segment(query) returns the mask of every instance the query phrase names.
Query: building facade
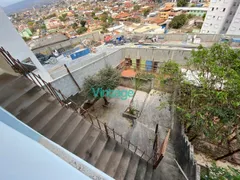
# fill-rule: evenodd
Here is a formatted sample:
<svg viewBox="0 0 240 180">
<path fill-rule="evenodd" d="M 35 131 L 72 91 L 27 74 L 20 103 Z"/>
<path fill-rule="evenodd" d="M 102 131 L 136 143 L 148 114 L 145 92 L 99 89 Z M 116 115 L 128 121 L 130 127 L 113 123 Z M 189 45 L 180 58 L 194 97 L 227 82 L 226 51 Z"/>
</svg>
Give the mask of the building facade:
<svg viewBox="0 0 240 180">
<path fill-rule="evenodd" d="M 231 31 L 228 31 L 231 26 L 233 26 L 232 23 L 235 22 L 234 19 L 238 20 L 240 16 L 237 12 L 240 4 L 239 0 L 211 0 L 211 2 L 206 15 L 201 31 L 201 33 L 208 34 L 229 34 L 227 33 Z M 237 27 L 233 28 L 232 28 L 235 33 L 240 34 L 239 30 L 238 32 L 236 31 Z"/>
<path fill-rule="evenodd" d="M 239 5 L 234 17 L 230 25 L 226 34 L 233 35 L 240 35 L 240 5 Z"/>
</svg>

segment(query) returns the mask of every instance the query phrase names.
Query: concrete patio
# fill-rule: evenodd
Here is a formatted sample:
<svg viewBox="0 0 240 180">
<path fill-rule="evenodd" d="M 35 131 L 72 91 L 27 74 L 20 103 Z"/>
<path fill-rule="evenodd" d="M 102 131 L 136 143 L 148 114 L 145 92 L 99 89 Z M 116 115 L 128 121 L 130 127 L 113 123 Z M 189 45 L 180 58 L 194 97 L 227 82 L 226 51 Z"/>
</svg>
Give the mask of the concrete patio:
<svg viewBox="0 0 240 180">
<path fill-rule="evenodd" d="M 115 130 L 115 132 L 123 136 L 126 140 L 130 140 L 133 144 L 137 146 L 148 155 L 151 157 L 154 138 L 154 135 L 156 124 L 159 124 L 159 128 L 160 143 L 164 139 L 167 133 L 168 129 L 171 129 L 172 125 L 171 117 L 168 104 L 165 104 L 169 98 L 169 94 L 158 92 L 153 90 L 148 94 L 142 91 L 137 91 L 135 98 L 133 103 L 135 108 L 140 111 L 140 115 L 137 119 L 133 121 L 122 116 L 122 113 L 126 110 L 129 105 L 131 98 L 124 100 L 116 98 L 109 99 L 110 103 L 108 107 L 103 107 L 104 101 L 101 99 L 95 103 L 93 107 L 88 111 L 93 115 L 97 117 L 101 122 L 105 122 L 109 127 Z M 119 86 L 117 89 L 123 90 L 124 89 L 131 90 L 125 87 Z M 159 107 L 162 102 L 166 105 L 161 110 Z M 171 141 L 170 139 L 169 144 L 171 151 L 173 151 L 173 148 L 171 148 Z M 120 138 L 119 136 L 115 138 Z M 120 141 L 120 139 L 117 140 Z"/>
</svg>

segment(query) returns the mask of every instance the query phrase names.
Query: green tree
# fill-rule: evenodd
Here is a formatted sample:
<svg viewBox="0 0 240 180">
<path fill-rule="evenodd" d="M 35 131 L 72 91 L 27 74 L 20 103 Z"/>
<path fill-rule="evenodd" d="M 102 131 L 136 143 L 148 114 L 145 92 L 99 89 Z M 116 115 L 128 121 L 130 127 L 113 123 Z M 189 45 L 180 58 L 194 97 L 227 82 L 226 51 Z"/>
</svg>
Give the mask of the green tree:
<svg viewBox="0 0 240 180">
<path fill-rule="evenodd" d="M 85 27 L 86 23 L 86 21 L 85 20 L 81 20 L 80 23 L 82 27 Z"/>
<path fill-rule="evenodd" d="M 65 13 L 60 16 L 59 17 L 60 21 L 66 21 L 67 19 L 67 13 Z"/>
<path fill-rule="evenodd" d="M 205 179 L 210 180 L 239 180 L 240 178 L 240 171 L 236 169 L 230 167 L 226 168 L 219 167 L 215 164 L 217 163 L 213 163 L 209 170 L 209 171 L 208 175 L 201 175 L 201 180 L 207 180 Z"/>
<path fill-rule="evenodd" d="M 100 19 L 102 22 L 106 22 L 108 18 L 108 14 L 105 12 L 101 15 Z"/>
<path fill-rule="evenodd" d="M 30 21 L 26 24 L 28 24 L 28 27 L 30 27 L 34 25 L 34 22 L 32 21 Z"/>
<path fill-rule="evenodd" d="M 78 24 L 76 22 L 72 24 L 72 28 L 75 29 L 79 28 L 78 27 Z"/>
<path fill-rule="evenodd" d="M 239 59 L 240 55 L 240 50 L 230 48 L 227 44 L 215 44 L 210 48 L 206 48 L 199 46 L 197 50 L 193 50 L 191 56 L 188 60 L 189 73 L 191 73 L 193 79 L 191 82 L 187 81 L 183 81 L 179 83 L 178 95 L 176 101 L 176 105 L 179 119 L 181 120 L 185 127 L 187 133 L 189 133 L 190 141 L 194 140 L 195 138 L 204 136 L 204 138 L 218 145 L 225 145 L 225 147 L 229 147 L 229 154 L 222 155 L 215 159 L 221 159 L 240 151 L 240 147 L 235 145 L 234 150 L 230 148 L 232 142 L 239 140 L 239 136 L 240 108 L 240 63 Z"/>
<path fill-rule="evenodd" d="M 135 4 L 133 9 L 135 10 L 133 11 L 138 11 L 140 8 L 140 6 L 136 4 L 136 6 Z"/>
<path fill-rule="evenodd" d="M 175 16 L 169 24 L 169 27 L 172 28 L 178 29 L 182 27 L 186 22 L 187 20 L 187 16 L 184 14 L 182 14 L 178 16 Z"/>
<path fill-rule="evenodd" d="M 79 35 L 84 33 L 88 30 L 87 29 L 86 27 L 80 27 L 77 31 L 77 32 Z"/>
<path fill-rule="evenodd" d="M 146 9 L 144 9 L 143 12 L 144 17 L 145 17 L 150 13 L 150 9 L 148 8 Z"/>
<path fill-rule="evenodd" d="M 188 2 L 187 0 L 178 0 L 177 3 L 178 8 L 179 7 L 183 7 L 187 6 Z"/>
<path fill-rule="evenodd" d="M 108 89 L 113 90 L 119 85 L 120 81 L 120 73 L 115 69 L 109 66 L 107 66 L 101 70 L 96 74 L 92 76 L 85 78 L 83 86 L 83 89 L 86 95 L 87 95 L 91 98 L 95 97 L 96 98 L 102 98 L 104 99 L 105 105 L 108 105 L 109 103 L 106 97 L 107 91 Z M 105 92 L 100 97 L 95 95 L 94 93 L 96 93 L 95 91 L 99 90 L 97 89 L 101 89 Z"/>
<path fill-rule="evenodd" d="M 110 15 L 107 20 L 107 21 L 109 25 L 113 24 L 113 19 Z"/>
<path fill-rule="evenodd" d="M 202 17 L 203 19 L 204 20 L 205 20 L 206 14 L 205 12 Z"/>
</svg>

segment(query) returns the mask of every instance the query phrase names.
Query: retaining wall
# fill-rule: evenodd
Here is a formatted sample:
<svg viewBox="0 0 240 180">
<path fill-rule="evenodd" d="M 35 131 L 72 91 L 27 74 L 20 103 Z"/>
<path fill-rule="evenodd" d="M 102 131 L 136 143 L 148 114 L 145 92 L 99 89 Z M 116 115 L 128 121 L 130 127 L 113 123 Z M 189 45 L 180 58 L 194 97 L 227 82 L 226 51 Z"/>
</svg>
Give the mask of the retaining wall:
<svg viewBox="0 0 240 180">
<path fill-rule="evenodd" d="M 194 149 L 190 142 L 189 142 L 188 138 L 185 133 L 184 130 L 183 125 L 182 127 L 181 123 L 177 117 L 177 116 L 174 106 L 171 111 L 172 115 L 171 116 L 173 119 L 174 125 L 172 133 L 172 137 L 174 142 L 174 147 L 176 154 L 176 159 L 178 163 L 181 167 L 183 171 L 189 180 L 200 180 L 200 172 L 199 167 L 197 164 L 197 163 L 194 158 Z M 173 102 L 174 100 L 176 95 L 176 91 L 173 96 Z"/>
<path fill-rule="evenodd" d="M 85 65 L 80 68 L 73 71 L 72 70 L 72 74 L 79 86 L 82 87 L 84 82 L 84 80 L 87 76 L 91 76 L 95 74 L 100 70 L 108 65 L 115 67 L 119 65 L 121 60 L 125 57 L 123 57 L 122 49 L 120 49 L 110 54 L 95 60 L 96 61 L 89 62 L 91 63 Z M 57 88 L 55 89 L 60 89 L 65 96 L 68 97 L 72 95 L 74 95 L 79 92 L 78 88 L 77 87 L 74 83 L 70 76 L 66 73 L 64 76 L 60 77 L 53 82 L 51 83 L 53 87 Z"/>
</svg>

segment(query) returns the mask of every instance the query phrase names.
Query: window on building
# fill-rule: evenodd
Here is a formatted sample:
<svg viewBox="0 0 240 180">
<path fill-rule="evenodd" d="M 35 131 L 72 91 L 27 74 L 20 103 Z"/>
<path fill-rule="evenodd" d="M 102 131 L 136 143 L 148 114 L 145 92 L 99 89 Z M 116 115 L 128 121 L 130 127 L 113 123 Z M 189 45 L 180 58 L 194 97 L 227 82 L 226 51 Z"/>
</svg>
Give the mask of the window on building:
<svg viewBox="0 0 240 180">
<path fill-rule="evenodd" d="M 223 31 L 227 30 L 226 29 L 225 26 L 222 30 Z"/>
<path fill-rule="evenodd" d="M 225 12 L 226 8 L 223 8 L 222 11 Z"/>
<path fill-rule="evenodd" d="M 218 10 L 218 7 L 215 9 Z"/>
<path fill-rule="evenodd" d="M 212 24 L 209 25 L 212 26 Z"/>
<path fill-rule="evenodd" d="M 215 18 L 215 16 L 212 17 Z"/>
<path fill-rule="evenodd" d="M 237 4 L 238 3 L 234 2 L 233 6 L 236 6 Z"/>
<path fill-rule="evenodd" d="M 240 18 L 236 18 L 234 22 L 235 23 L 239 23 L 240 22 Z"/>
<path fill-rule="evenodd" d="M 214 11 L 214 7 L 213 8 L 212 6 L 211 11 Z"/>
<path fill-rule="evenodd" d="M 213 16 L 209 15 L 207 17 L 208 20 L 212 18 L 211 17 Z"/>
</svg>

